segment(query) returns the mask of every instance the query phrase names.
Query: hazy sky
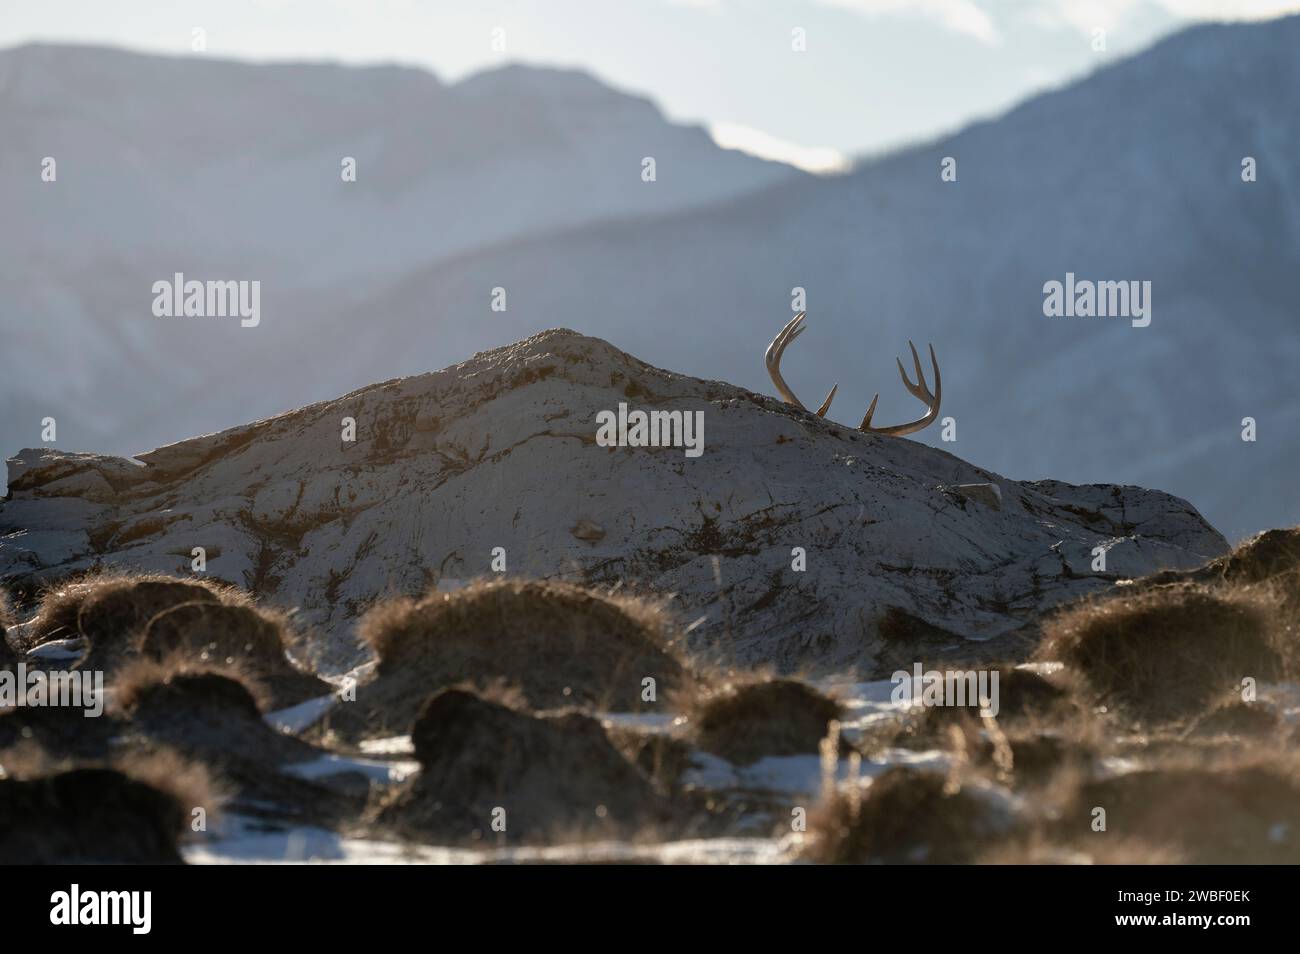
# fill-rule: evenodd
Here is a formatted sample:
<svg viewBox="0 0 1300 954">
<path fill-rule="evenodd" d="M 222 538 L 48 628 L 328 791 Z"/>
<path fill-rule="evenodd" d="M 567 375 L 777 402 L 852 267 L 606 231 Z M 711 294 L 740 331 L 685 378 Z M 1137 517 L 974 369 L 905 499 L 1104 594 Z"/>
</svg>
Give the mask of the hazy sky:
<svg viewBox="0 0 1300 954">
<path fill-rule="evenodd" d="M 1300 9 L 1300 0 L 422 0 L 4 0 L 0 47 L 35 40 L 90 42 L 147 50 L 189 54 L 194 27 L 206 32 L 207 55 L 263 59 L 307 58 L 425 65 L 448 81 L 508 61 L 584 67 L 611 84 L 652 96 L 672 119 L 706 124 L 721 142 L 813 167 L 833 167 L 846 155 L 858 155 L 945 132 L 1140 48 L 1195 19 L 1268 16 Z M 805 30 L 806 50 L 791 49 L 794 29 Z M 1105 29 L 1105 52 L 1094 51 L 1094 30 Z M 494 30 L 504 30 L 505 53 L 493 50 Z"/>
</svg>

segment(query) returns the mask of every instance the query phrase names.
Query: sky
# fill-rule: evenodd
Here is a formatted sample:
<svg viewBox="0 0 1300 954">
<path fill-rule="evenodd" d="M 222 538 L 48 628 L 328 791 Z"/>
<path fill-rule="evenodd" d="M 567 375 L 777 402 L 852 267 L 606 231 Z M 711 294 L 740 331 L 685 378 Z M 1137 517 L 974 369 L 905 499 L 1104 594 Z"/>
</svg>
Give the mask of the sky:
<svg viewBox="0 0 1300 954">
<path fill-rule="evenodd" d="M 849 160 L 944 134 L 975 120 L 994 116 L 1038 91 L 1064 84 L 1197 20 L 1259 18 L 1300 10 L 1300 0 L 116 0 L 1 0 L 0 48 L 32 41 L 79 42 L 191 55 L 195 29 L 203 30 L 207 55 L 260 60 L 309 59 L 364 63 L 394 62 L 427 67 L 448 82 L 509 62 L 583 68 L 616 87 L 652 97 L 672 120 L 704 125 L 719 143 L 822 172 L 841 170 Z"/>
</svg>

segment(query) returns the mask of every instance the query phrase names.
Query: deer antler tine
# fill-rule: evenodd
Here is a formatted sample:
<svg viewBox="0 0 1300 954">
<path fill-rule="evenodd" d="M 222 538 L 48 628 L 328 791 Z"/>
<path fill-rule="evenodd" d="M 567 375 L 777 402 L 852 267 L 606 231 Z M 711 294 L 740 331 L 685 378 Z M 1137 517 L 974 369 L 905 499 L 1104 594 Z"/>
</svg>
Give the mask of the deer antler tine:
<svg viewBox="0 0 1300 954">
<path fill-rule="evenodd" d="M 934 403 L 936 414 L 941 401 L 941 380 L 939 368 L 932 343 L 930 343 L 929 349 L 935 380 L 935 386 L 933 394 L 930 396 Z"/>
<path fill-rule="evenodd" d="M 807 410 L 785 382 L 780 372 L 780 361 L 786 346 L 805 328 L 801 325 L 805 316 L 805 312 L 800 312 L 785 325 L 769 346 L 765 354 L 765 361 L 771 380 L 781 396 L 786 402 L 802 410 Z"/>
<path fill-rule="evenodd" d="M 823 402 L 816 412 L 818 417 L 825 417 L 838 388 L 837 382 L 832 388 Z"/>
<path fill-rule="evenodd" d="M 873 398 L 859 426 L 859 430 L 864 431 L 871 430 L 871 422 L 879 396 L 877 392 Z"/>
<path fill-rule="evenodd" d="M 915 387 L 910 380 L 905 369 L 901 363 L 901 359 L 896 357 L 896 363 L 900 372 L 900 375 L 905 385 L 910 392 L 915 394 Z"/>
<path fill-rule="evenodd" d="M 802 324 L 805 314 L 801 312 L 785 325 L 768 350 L 768 359 L 770 364 L 773 360 L 778 364 L 786 348 L 807 327 Z"/>
<path fill-rule="evenodd" d="M 913 343 L 909 339 L 909 346 L 912 352 L 917 379 L 917 383 L 913 384 L 904 370 L 900 359 L 896 359 L 902 379 L 908 391 L 914 396 L 928 404 L 933 398 L 929 391 L 918 354 Z"/>
</svg>

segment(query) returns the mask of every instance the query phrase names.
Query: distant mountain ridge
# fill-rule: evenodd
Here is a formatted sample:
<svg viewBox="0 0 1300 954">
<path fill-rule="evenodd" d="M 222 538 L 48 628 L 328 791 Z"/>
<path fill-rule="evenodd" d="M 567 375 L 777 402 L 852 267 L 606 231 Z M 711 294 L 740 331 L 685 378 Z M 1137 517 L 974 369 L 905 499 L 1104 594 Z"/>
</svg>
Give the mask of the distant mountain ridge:
<svg viewBox="0 0 1300 954">
<path fill-rule="evenodd" d="M 804 173 L 716 146 L 703 129 L 668 123 L 650 101 L 608 87 L 583 72 L 509 65 L 448 85 L 424 70 L 393 66 L 351 67 L 321 63 L 254 64 L 194 55 L 167 57 L 92 47 L 33 44 L 0 52 L 0 352 L 9 358 L 0 381 L 0 445 L 10 448 L 38 440 L 43 417 L 57 418 L 59 443 L 131 452 L 175 434 L 212 429 L 242 420 L 246 405 L 224 408 L 212 394 L 252 396 L 254 417 L 283 409 L 257 399 L 263 384 L 242 374 L 254 360 L 271 356 L 277 377 L 299 370 L 299 386 L 315 379 L 304 367 L 341 358 L 310 353 L 316 315 L 345 301 L 360 305 L 385 280 L 498 243 L 610 218 L 664 213 L 732 197 Z M 272 335 L 240 338 L 219 324 L 161 323 L 149 313 L 150 287 L 180 271 L 199 280 L 260 280 Z M 656 158 L 657 181 L 642 182 L 642 159 Z M 55 159 L 56 183 L 41 181 L 44 157 Z M 342 181 L 343 158 L 356 159 L 356 182 Z"/>
<path fill-rule="evenodd" d="M 369 304 L 392 336 L 408 341 L 432 317 L 472 314 L 488 281 L 511 288 L 510 313 L 440 325 L 437 344 L 448 356 L 498 345 L 562 319 L 589 333 L 609 336 L 658 363 L 770 391 L 760 355 L 792 311 L 792 288 L 805 289 L 810 330 L 787 355 L 787 379 L 809 401 L 840 382 L 832 417 L 855 424 L 876 390 L 882 392 L 877 420 L 910 420 L 917 406 L 899 384 L 892 360 L 913 341 L 934 343 L 944 372 L 945 414 L 956 418 L 957 443 L 942 446 L 937 427 L 916 436 L 1007 474 L 1159 486 L 1189 499 L 1231 537 L 1300 521 L 1293 476 L 1300 468 L 1300 394 L 1293 381 L 1300 354 L 1294 291 L 1300 253 L 1300 189 L 1294 178 L 1300 141 L 1300 16 L 1265 23 L 1197 26 L 1063 89 L 1034 98 L 1001 118 L 865 164 L 847 177 L 790 181 L 758 194 L 658 219 L 601 223 L 470 255 L 401 277 Z M 1109 319 L 1044 317 L 1044 285 L 1069 273 L 1088 280 L 1152 282 L 1153 322 L 1145 329 Z M 361 365 L 414 373 L 420 354 L 392 360 L 364 341 Z M 957 182 L 939 179 L 944 157 L 957 159 Z M 340 369 L 339 386 L 362 383 L 359 367 Z M 347 337 L 345 313 L 320 323 Z M 1244 157 L 1255 159 L 1257 181 L 1241 180 Z M 1242 441 L 1244 418 L 1257 424 L 1257 441 Z"/>
<path fill-rule="evenodd" d="M 358 149 L 364 191 L 347 192 L 334 178 L 280 174 L 295 138 L 280 130 L 276 154 L 244 174 L 267 223 L 194 223 L 222 248 L 184 270 L 199 277 L 264 277 L 265 318 L 257 330 L 150 321 L 147 283 L 173 273 L 121 259 L 111 227 L 63 220 L 50 236 L 100 234 L 85 265 L 56 268 L 21 242 L 0 260 L 0 294 L 28 363 L 6 375 L 4 446 L 28 446 L 45 409 L 58 404 L 71 424 L 58 445 L 126 452 L 184 433 L 214 430 L 396 376 L 419 373 L 560 324 L 611 339 L 662 366 L 768 391 L 762 349 L 791 314 L 793 288 L 805 289 L 810 330 L 787 355 L 787 380 L 810 401 L 840 382 L 832 417 L 855 424 L 875 391 L 881 392 L 877 421 L 910 420 L 916 409 L 892 366 L 910 340 L 935 343 L 944 377 L 944 415 L 956 419 L 957 442 L 941 446 L 1002 474 L 1157 486 L 1190 500 L 1231 537 L 1300 520 L 1293 476 L 1300 467 L 1300 398 L 1293 382 L 1300 356 L 1293 288 L 1300 251 L 1300 188 L 1294 181 L 1300 134 L 1300 16 L 1260 23 L 1200 26 L 953 136 L 864 163 L 852 174 L 827 180 L 794 174 L 711 148 L 658 161 L 658 182 L 642 183 L 637 173 L 647 137 L 630 117 L 655 114 L 649 105 L 566 74 L 552 85 L 583 104 L 555 123 L 509 68 L 449 88 L 393 68 L 375 73 L 396 116 L 408 83 L 441 102 L 457 90 L 470 117 L 494 101 L 510 122 L 484 122 L 484 153 L 458 143 L 448 120 L 404 124 Z M 1093 280 L 1150 280 L 1153 288 L 1152 324 L 1043 317 L 1043 284 L 1071 273 Z M 591 218 L 538 215 L 529 203 L 571 203 L 555 172 L 522 177 L 516 131 L 567 168 Z M 687 171 L 735 161 L 739 180 L 674 203 L 664 193 Z M 448 179 L 454 198 L 433 200 L 410 185 L 434 159 L 419 143 L 439 142 L 438 156 L 466 159 Z M 330 231 L 313 218 L 340 201 L 388 201 L 366 226 Z M 189 58 L 166 62 L 205 90 L 224 67 L 294 78 L 297 67 L 236 67 Z M 370 104 L 354 95 L 317 121 L 350 130 L 370 128 Z M 35 190 L 36 144 L 20 136 L 0 144 L 0 169 L 7 171 L 23 141 L 22 167 Z M 330 253 L 312 258 L 332 234 L 356 256 L 354 273 Z M 338 143 L 330 139 L 309 161 L 336 176 Z M 233 159 L 189 187 L 201 196 L 239 165 Z M 15 221 L 33 222 L 52 193 L 36 191 Z M 625 184 L 603 193 L 591 176 L 614 167 Z M 327 89 L 326 81 L 296 77 L 282 91 Z M 704 133 L 651 125 L 664 136 L 699 142 Z M 957 159 L 957 182 L 940 181 L 940 161 Z M 197 275 L 205 261 L 224 263 L 232 275 Z M 1245 156 L 1257 160 L 1257 182 L 1240 179 Z M 484 200 L 484 180 L 507 183 L 493 202 Z M 509 296 L 505 312 L 490 309 L 494 288 Z M 1247 417 L 1258 424 L 1255 443 L 1240 439 Z M 53 377 L 66 382 L 57 396 L 38 386 Z M 939 444 L 938 427 L 916 437 Z M 483 224 L 485 206 L 503 221 Z"/>
</svg>

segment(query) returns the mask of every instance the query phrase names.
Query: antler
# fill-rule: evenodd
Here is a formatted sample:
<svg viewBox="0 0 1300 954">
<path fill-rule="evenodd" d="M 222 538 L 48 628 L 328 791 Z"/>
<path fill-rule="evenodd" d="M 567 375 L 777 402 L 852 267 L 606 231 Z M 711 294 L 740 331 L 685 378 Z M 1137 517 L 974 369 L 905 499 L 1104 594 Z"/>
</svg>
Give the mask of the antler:
<svg viewBox="0 0 1300 954">
<path fill-rule="evenodd" d="M 936 419 L 940 408 L 942 391 L 940 372 L 932 343 L 929 349 L 935 380 L 935 391 L 930 393 L 915 346 L 909 341 L 918 383 L 912 384 L 900 361 L 896 359 L 903 382 L 908 391 L 927 405 L 928 410 L 921 418 L 905 424 L 883 427 L 872 427 L 871 422 L 878 399 L 878 392 L 874 397 L 859 426 L 860 431 L 891 436 L 900 436 L 916 432 L 926 427 Z M 786 347 L 807 328 L 803 323 L 806 313 L 801 311 L 785 326 L 768 347 L 765 360 L 770 377 L 781 396 L 788 403 L 802 410 L 807 410 L 785 382 L 780 373 L 780 361 Z M 837 383 L 816 413 L 820 417 L 824 417 L 837 390 Z"/>
<path fill-rule="evenodd" d="M 780 373 L 780 361 L 786 347 L 806 330 L 806 326 L 802 324 L 807 312 L 799 312 L 772 341 L 765 354 L 765 361 L 769 375 L 782 398 L 788 403 L 804 411 L 808 410 L 787 385 Z M 839 387 L 835 384 L 816 413 L 820 417 L 824 417 Z"/>
</svg>

